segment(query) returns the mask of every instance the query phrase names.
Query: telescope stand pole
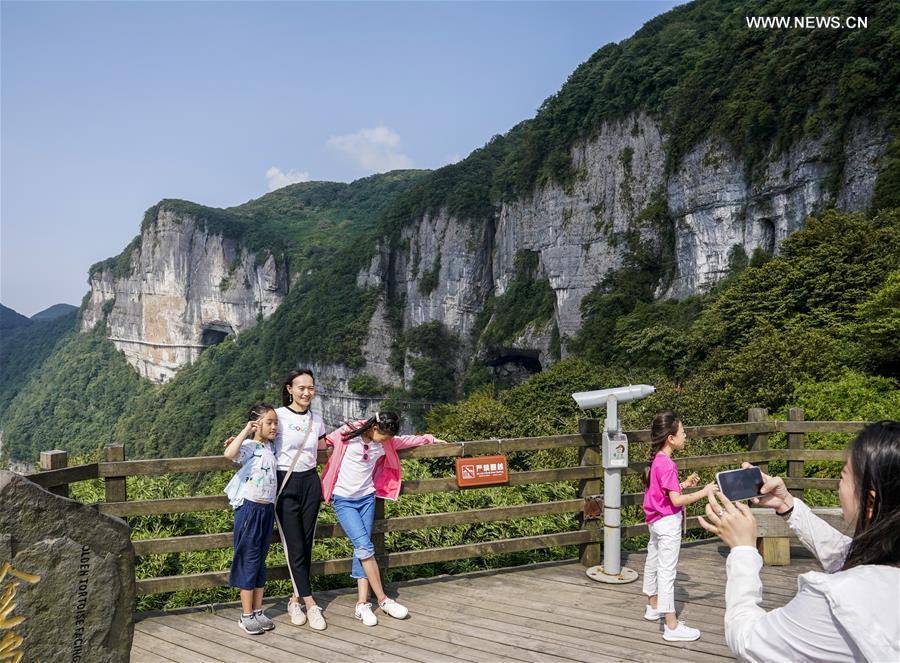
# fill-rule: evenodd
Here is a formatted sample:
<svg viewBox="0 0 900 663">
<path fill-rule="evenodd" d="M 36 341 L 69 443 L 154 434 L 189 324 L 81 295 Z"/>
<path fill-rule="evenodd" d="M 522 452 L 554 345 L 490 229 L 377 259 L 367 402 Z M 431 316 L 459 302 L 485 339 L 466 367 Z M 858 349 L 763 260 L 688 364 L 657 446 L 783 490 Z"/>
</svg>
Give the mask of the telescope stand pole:
<svg viewBox="0 0 900 663">
<path fill-rule="evenodd" d="M 634 570 L 621 567 L 621 477 L 622 469 L 606 467 L 606 460 L 612 456 L 612 450 L 608 448 L 611 436 L 619 431 L 619 424 L 617 412 L 617 398 L 611 394 L 607 400 L 606 433 L 603 437 L 604 481 L 604 522 L 603 565 L 589 568 L 586 573 L 591 578 L 604 583 L 617 584 L 629 583 L 637 579 L 638 575 Z"/>
</svg>

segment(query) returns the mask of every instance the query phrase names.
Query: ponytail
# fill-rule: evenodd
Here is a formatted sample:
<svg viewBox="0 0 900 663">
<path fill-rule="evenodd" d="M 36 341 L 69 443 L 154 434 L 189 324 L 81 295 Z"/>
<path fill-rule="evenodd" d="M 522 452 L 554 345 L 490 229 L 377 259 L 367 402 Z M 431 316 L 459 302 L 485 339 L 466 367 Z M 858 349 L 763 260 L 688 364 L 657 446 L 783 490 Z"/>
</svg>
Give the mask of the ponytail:
<svg viewBox="0 0 900 663">
<path fill-rule="evenodd" d="M 650 433 L 651 440 L 649 452 L 649 462 L 642 474 L 643 481 L 645 488 L 649 488 L 650 482 L 650 472 L 652 464 L 656 454 L 661 450 L 667 441 L 669 436 L 677 434 L 679 425 L 681 421 L 680 417 L 671 411 L 664 411 L 657 414 L 654 418 L 651 424 Z"/>
<path fill-rule="evenodd" d="M 368 419 L 358 428 L 353 428 L 348 432 L 343 434 L 343 440 L 346 441 L 359 436 L 377 427 L 380 432 L 395 435 L 399 432 L 400 426 L 400 416 L 395 412 L 376 412 L 376 414 Z"/>
</svg>

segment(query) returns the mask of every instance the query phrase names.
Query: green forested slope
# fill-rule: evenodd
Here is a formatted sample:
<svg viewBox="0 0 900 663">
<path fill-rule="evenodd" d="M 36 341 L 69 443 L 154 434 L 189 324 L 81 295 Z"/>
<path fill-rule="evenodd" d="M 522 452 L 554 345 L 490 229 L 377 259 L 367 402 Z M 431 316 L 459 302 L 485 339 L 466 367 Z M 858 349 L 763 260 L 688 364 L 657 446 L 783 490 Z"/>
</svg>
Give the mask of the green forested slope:
<svg viewBox="0 0 900 663">
<path fill-rule="evenodd" d="M 292 274 L 302 273 L 277 311 L 255 328 L 205 351 L 199 360 L 163 386 L 153 386 L 139 378 L 100 330 L 66 337 L 51 357 L 29 363 L 38 368 L 27 376 L 20 372 L 0 394 L 5 400 L 14 397 L 0 417 L 4 438 L 4 453 L 21 460 L 33 460 L 41 449 L 64 448 L 74 453 L 91 451 L 111 441 L 126 443 L 128 456 L 186 456 L 208 450 L 243 417 L 247 405 L 259 399 L 273 400 L 274 384 L 303 356 L 355 366 L 362 361 L 361 347 L 374 304 L 374 294 L 356 287 L 356 274 L 367 265 L 374 248 L 375 227 L 386 206 L 423 176 L 425 171 L 396 171 L 347 184 L 322 182 L 295 184 L 234 208 L 219 210 L 183 201 L 164 200 L 146 213 L 144 223 L 154 223 L 159 207 L 194 216 L 210 231 L 237 238 L 256 252 L 272 251 L 287 258 Z M 139 235 L 121 255 L 95 265 L 91 269 L 122 269 L 140 239 Z"/>
<path fill-rule="evenodd" d="M 77 317 L 77 310 L 48 320 L 34 320 L 17 327 L 0 331 L 0 421 L 3 420 L 5 412 L 11 401 L 30 379 L 41 379 L 33 372 L 40 367 L 44 360 L 52 354 L 59 343 L 65 338 L 75 333 Z"/>
</svg>

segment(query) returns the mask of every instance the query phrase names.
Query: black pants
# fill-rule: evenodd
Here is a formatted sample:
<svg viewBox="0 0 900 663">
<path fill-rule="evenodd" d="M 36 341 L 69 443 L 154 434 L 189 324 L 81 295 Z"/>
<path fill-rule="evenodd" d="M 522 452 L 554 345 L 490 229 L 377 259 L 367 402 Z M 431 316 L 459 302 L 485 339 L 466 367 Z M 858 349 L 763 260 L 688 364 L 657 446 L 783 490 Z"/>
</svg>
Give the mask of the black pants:
<svg viewBox="0 0 900 663">
<path fill-rule="evenodd" d="M 321 482 L 315 468 L 300 472 L 294 471 L 276 503 L 276 517 L 279 531 L 284 548 L 295 595 L 302 597 L 311 596 L 310 571 L 316 522 L 322 498 Z M 278 484 L 280 487 L 287 472 L 278 471 Z"/>
</svg>

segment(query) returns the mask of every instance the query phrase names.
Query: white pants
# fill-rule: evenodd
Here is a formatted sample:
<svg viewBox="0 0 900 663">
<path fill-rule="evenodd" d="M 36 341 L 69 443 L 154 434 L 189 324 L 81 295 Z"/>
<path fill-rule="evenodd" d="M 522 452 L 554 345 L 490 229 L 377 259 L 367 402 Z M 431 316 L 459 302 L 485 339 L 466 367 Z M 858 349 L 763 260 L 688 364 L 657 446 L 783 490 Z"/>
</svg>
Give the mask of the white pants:
<svg viewBox="0 0 900 663">
<path fill-rule="evenodd" d="M 658 595 L 657 610 L 663 613 L 675 612 L 674 599 L 674 583 L 676 575 L 676 568 L 679 556 L 682 531 L 682 520 L 683 512 L 662 518 L 649 524 L 650 535 L 644 572 L 643 593 L 648 596 Z"/>
</svg>

